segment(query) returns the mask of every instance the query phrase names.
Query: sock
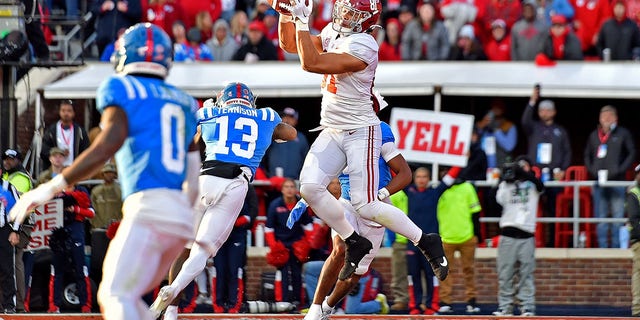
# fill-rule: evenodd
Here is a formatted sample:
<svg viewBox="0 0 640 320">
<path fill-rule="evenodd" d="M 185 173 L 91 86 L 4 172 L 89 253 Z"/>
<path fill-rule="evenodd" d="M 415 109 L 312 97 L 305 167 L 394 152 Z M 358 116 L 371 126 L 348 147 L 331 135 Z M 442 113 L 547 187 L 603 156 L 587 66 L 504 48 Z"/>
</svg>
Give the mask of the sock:
<svg viewBox="0 0 640 320">
<path fill-rule="evenodd" d="M 334 307 L 328 305 L 328 297 L 326 297 L 323 302 L 322 305 L 322 310 L 325 311 L 323 310 L 332 311 L 329 313 L 333 313 L 333 311 Z"/>
<path fill-rule="evenodd" d="M 178 306 L 170 305 L 166 308 L 163 319 L 168 320 L 170 320 L 177 319 L 178 311 Z"/>
</svg>

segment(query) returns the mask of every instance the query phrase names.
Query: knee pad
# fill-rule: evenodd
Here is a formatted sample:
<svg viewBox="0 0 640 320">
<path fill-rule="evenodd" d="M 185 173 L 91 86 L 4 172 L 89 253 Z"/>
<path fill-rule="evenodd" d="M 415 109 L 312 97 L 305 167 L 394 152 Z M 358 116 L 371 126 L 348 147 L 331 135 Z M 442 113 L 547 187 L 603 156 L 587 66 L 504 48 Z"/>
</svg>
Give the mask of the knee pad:
<svg viewBox="0 0 640 320">
<path fill-rule="evenodd" d="M 300 188 L 300 192 L 302 196 L 309 204 L 314 203 L 314 200 L 318 199 L 323 193 L 327 191 L 325 186 L 315 183 L 304 183 L 306 184 L 302 184 Z"/>
</svg>

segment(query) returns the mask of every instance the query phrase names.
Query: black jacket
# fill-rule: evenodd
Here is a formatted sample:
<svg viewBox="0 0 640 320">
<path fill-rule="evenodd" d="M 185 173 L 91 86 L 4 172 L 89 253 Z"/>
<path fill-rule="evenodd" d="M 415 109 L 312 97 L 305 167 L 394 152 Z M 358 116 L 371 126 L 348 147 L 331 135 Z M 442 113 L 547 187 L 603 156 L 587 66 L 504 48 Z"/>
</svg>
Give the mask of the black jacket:
<svg viewBox="0 0 640 320">
<path fill-rule="evenodd" d="M 534 106 L 528 105 L 523 113 L 521 121 L 523 130 L 527 136 L 528 142 L 527 157 L 533 161 L 533 164 L 541 168 L 548 167 L 551 169 L 558 168 L 565 170 L 571 165 L 572 152 L 569 137 L 565 128 L 555 123 L 549 126 L 545 125 L 542 121 L 534 119 Z M 547 164 L 540 164 L 537 160 L 537 148 L 540 143 L 550 143 L 552 148 L 551 153 L 551 161 Z"/>
<path fill-rule="evenodd" d="M 606 156 L 599 158 L 597 156 L 598 149 L 601 143 L 598 133 L 598 129 L 594 130 L 589 136 L 584 153 L 584 162 L 591 177 L 595 179 L 599 170 L 608 170 L 608 180 L 625 180 L 625 176 L 626 170 L 632 166 L 636 156 L 635 145 L 631 133 L 624 127 L 616 126 L 612 131 L 608 139 L 604 144 L 606 144 Z"/>
<path fill-rule="evenodd" d="M 43 162 L 43 169 L 50 167 L 49 154 L 50 149 L 57 146 L 56 138 L 57 134 L 57 126 L 59 125 L 59 121 L 57 121 L 46 127 L 43 138 L 41 154 L 40 155 Z M 87 149 L 90 143 L 88 135 L 85 129 L 76 123 L 73 124 L 74 130 L 74 143 L 73 150 L 74 160 L 78 155 L 78 154 Z"/>
<path fill-rule="evenodd" d="M 596 47 L 601 58 L 602 58 L 602 50 L 608 47 L 611 51 L 611 60 L 632 60 L 634 48 L 640 47 L 640 30 L 637 24 L 629 19 L 628 18 L 620 22 L 612 18 L 605 22 L 600 30 Z"/>
</svg>

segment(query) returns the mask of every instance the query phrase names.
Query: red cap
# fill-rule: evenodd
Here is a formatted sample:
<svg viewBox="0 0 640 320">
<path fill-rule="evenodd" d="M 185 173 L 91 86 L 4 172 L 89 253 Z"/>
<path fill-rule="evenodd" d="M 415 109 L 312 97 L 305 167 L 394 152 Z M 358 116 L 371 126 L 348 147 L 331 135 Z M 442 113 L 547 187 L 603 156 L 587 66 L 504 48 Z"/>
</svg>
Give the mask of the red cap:
<svg viewBox="0 0 640 320">
<path fill-rule="evenodd" d="M 567 24 L 567 20 L 565 16 L 558 14 L 551 16 L 551 23 L 554 24 Z"/>
<path fill-rule="evenodd" d="M 256 30 L 261 31 L 265 34 L 269 33 L 268 32 L 268 31 L 265 24 L 261 21 L 257 20 L 255 20 L 251 22 L 248 27 L 249 30 Z"/>
</svg>

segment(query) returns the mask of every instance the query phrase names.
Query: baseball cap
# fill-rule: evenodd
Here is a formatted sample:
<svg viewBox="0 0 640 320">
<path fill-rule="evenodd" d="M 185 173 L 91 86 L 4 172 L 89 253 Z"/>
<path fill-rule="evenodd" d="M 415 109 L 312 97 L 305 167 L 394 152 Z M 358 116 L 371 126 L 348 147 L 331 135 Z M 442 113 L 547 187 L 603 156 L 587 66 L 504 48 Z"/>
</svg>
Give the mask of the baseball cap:
<svg viewBox="0 0 640 320">
<path fill-rule="evenodd" d="M 189 41 L 196 42 L 200 43 L 202 38 L 200 29 L 196 27 L 193 27 L 189 29 L 186 36 L 188 40 Z"/>
<path fill-rule="evenodd" d="M 539 109 L 548 110 L 555 110 L 555 105 L 553 101 L 549 100 L 542 100 L 539 104 Z"/>
<path fill-rule="evenodd" d="M 537 2 L 534 0 L 526 0 L 524 1 L 523 2 L 523 6 L 525 5 L 529 5 L 535 8 L 537 8 Z"/>
<path fill-rule="evenodd" d="M 115 165 L 111 163 L 108 163 L 104 165 L 101 171 L 102 173 L 109 172 L 117 172 L 117 170 Z"/>
<path fill-rule="evenodd" d="M 254 30 L 263 32 L 265 34 L 268 32 L 266 27 L 264 23 L 261 21 L 255 20 L 251 22 L 248 27 L 249 30 Z"/>
<path fill-rule="evenodd" d="M 470 25 L 464 25 L 460 30 L 458 35 L 460 38 L 465 37 L 466 37 L 473 40 L 475 37 L 473 27 Z"/>
<path fill-rule="evenodd" d="M 505 29 L 506 29 L 506 22 L 502 19 L 496 19 L 491 23 L 491 29 L 499 27 Z"/>
<path fill-rule="evenodd" d="M 49 154 L 51 155 L 58 154 L 63 155 L 66 153 L 63 150 L 57 147 L 54 147 L 50 149 Z"/>
<path fill-rule="evenodd" d="M 284 116 L 288 116 L 292 117 L 297 120 L 299 115 L 298 116 L 298 112 L 295 109 L 288 107 L 283 110 L 283 114 Z"/>
<path fill-rule="evenodd" d="M 3 160 L 9 158 L 16 159 L 21 159 L 21 154 L 17 151 L 13 149 L 7 149 L 3 154 L 2 158 Z"/>
<path fill-rule="evenodd" d="M 551 23 L 554 24 L 559 24 L 563 25 L 567 24 L 567 20 L 565 16 L 564 15 L 556 14 L 551 17 Z"/>
</svg>

